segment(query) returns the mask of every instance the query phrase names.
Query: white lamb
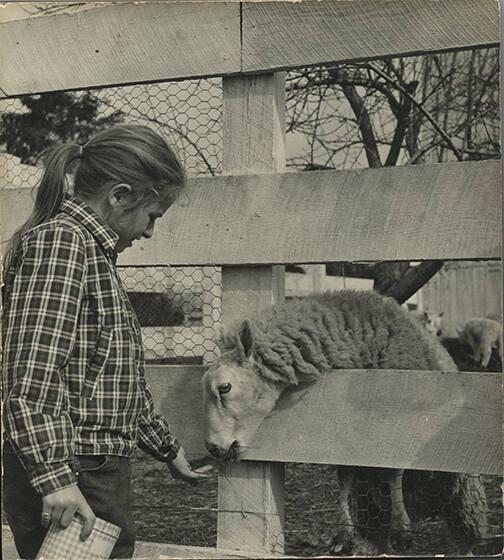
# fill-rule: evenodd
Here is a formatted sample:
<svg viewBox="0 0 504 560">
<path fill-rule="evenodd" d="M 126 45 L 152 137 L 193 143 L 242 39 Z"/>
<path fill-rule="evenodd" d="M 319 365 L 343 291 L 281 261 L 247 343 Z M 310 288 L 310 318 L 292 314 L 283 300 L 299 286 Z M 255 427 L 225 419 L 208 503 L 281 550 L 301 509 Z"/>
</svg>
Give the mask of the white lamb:
<svg viewBox="0 0 504 560">
<path fill-rule="evenodd" d="M 409 313 L 429 332 L 435 336 L 440 340 L 446 338 L 442 323 L 443 322 L 444 312 L 442 312 L 436 315 L 432 315 L 428 310 L 420 311 L 414 310 Z"/>
<path fill-rule="evenodd" d="M 502 335 L 502 327 L 499 322 L 491 319 L 475 317 L 466 322 L 462 330 L 457 330 L 461 343 L 469 345 L 473 352 L 475 361 L 485 367 L 487 367 L 490 360 L 493 348 L 496 348 L 502 361 L 503 348 Z"/>
</svg>

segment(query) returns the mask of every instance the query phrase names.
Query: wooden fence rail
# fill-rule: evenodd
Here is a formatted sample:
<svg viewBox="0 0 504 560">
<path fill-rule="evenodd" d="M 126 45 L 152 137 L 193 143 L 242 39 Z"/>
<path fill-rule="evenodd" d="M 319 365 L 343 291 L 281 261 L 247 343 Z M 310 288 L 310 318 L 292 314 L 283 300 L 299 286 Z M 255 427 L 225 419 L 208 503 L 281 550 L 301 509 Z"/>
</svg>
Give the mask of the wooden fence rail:
<svg viewBox="0 0 504 560">
<path fill-rule="evenodd" d="M 499 44 L 499 6 L 496 0 L 362 0 L 344 1 L 324 0 L 298 3 L 284 2 L 158 2 L 137 4 L 119 3 L 23 20 L 0 23 L 0 95 L 9 96 L 58 90 L 75 89 L 216 75 L 269 72 L 282 68 L 407 55 Z M 79 61 L 78 72 L 74 61 Z"/>
<path fill-rule="evenodd" d="M 481 46 L 494 44 L 499 36 L 498 23 L 499 19 L 497 2 L 493 0 L 442 0 L 413 0 L 399 1 L 379 0 L 361 0 L 346 2 L 335 2 L 331 0 L 320 1 L 243 3 L 243 35 L 242 71 L 253 72 L 322 64 L 328 62 L 343 62 L 400 56 Z"/>
<path fill-rule="evenodd" d="M 158 224 L 155 238 L 137 244 L 119 259 L 121 265 L 275 264 L 362 260 L 499 259 L 501 254 L 500 160 L 424 165 L 352 171 L 333 171 L 213 177 L 189 180 L 188 205 L 175 205 Z M 28 214 L 33 204 L 29 189 L 3 189 L 0 193 L 2 215 L 0 235 L 5 240 Z"/>
<path fill-rule="evenodd" d="M 319 463 L 469 472 L 500 475 L 502 471 L 502 424 L 500 406 L 501 374 L 396 370 L 339 370 L 326 375 L 315 385 L 285 393 L 270 416 L 263 423 L 246 458 L 257 461 Z M 204 422 L 200 381 L 204 366 L 149 366 L 148 376 L 157 406 L 166 414 L 191 457 L 206 455 L 201 428 Z"/>
</svg>

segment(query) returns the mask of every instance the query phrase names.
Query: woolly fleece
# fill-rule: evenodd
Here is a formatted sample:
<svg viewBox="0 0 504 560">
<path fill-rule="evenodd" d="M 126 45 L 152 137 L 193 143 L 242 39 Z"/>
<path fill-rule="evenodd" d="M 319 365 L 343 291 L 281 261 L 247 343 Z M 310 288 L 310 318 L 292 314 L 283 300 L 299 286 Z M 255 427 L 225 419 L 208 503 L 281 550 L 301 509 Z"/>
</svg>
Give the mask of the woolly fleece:
<svg viewBox="0 0 504 560">
<path fill-rule="evenodd" d="M 251 322 L 254 338 L 253 358 L 256 370 L 263 379 L 277 383 L 292 385 L 316 382 L 322 374 L 334 369 L 411 369 L 457 371 L 456 366 L 450 356 L 434 337 L 423 329 L 414 318 L 393 299 L 384 297 L 373 291 L 342 290 L 287 301 L 283 304 L 267 309 Z M 236 350 L 241 328 L 240 323 L 226 334 L 222 342 L 223 350 Z M 226 357 L 231 360 L 236 359 L 236 353 L 231 353 Z"/>
</svg>

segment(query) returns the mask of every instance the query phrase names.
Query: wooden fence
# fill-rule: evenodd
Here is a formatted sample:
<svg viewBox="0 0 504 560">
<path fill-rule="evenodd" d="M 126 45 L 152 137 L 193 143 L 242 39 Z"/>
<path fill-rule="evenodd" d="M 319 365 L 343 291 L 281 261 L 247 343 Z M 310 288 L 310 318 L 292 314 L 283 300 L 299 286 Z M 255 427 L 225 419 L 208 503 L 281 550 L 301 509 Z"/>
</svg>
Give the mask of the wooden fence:
<svg viewBox="0 0 504 560">
<path fill-rule="evenodd" d="M 499 44 L 499 4 L 492 0 L 360 0 L 337 2 L 328 1 L 296 3 L 174 3 L 114 4 L 79 12 L 0 24 L 1 91 L 4 96 L 211 75 L 223 76 L 224 176 L 189 180 L 190 205 L 171 209 L 152 240 L 133 249 L 119 264 L 222 265 L 222 317 L 225 325 L 284 299 L 284 262 L 301 262 L 501 258 L 500 163 L 496 161 L 427 165 L 360 171 L 330 171 L 295 174 L 285 172 L 285 68 Z M 283 551 L 283 462 L 293 461 L 410 468 L 500 474 L 502 470 L 501 435 L 501 376 L 496 374 L 384 371 L 344 371 L 301 393 L 286 396 L 262 426 L 247 460 L 228 467 L 219 478 L 218 548 L 270 554 Z M 147 371 L 160 409 L 167 414 L 191 456 L 202 455 L 201 366 L 156 366 Z M 5 239 L 28 211 L 32 201 L 25 190 L 2 190 L 2 235 Z M 201 554 L 217 553 L 201 548 Z"/>
</svg>

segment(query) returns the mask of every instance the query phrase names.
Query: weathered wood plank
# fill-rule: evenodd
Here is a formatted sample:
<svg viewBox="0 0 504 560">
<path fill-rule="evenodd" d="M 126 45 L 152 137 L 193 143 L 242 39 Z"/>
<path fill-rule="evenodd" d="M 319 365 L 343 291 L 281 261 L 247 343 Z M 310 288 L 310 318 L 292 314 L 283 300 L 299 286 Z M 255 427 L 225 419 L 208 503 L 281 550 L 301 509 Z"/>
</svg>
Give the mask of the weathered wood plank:
<svg viewBox="0 0 504 560">
<path fill-rule="evenodd" d="M 285 75 L 281 73 L 249 78 L 226 78 L 223 82 L 223 134 L 224 142 L 223 165 L 226 174 L 244 173 L 267 173 L 285 171 Z M 225 466 L 219 477 L 217 548 L 284 553 L 284 465 L 279 463 L 259 463 L 249 462 Z M 245 314 L 253 316 L 265 307 L 283 300 L 285 292 L 285 267 L 275 266 L 254 267 L 222 267 L 222 323 L 228 326 Z"/>
<path fill-rule="evenodd" d="M 274 304 L 283 301 L 282 289 L 284 285 L 284 278 L 281 273 L 273 269 L 278 267 L 264 266 L 256 267 L 224 267 L 222 273 L 222 299 L 223 325 L 230 325 L 241 318 L 254 316 L 261 310 Z"/>
<path fill-rule="evenodd" d="M 307 262 L 501 258 L 501 210 L 500 161 L 480 162 L 424 165 L 361 171 L 331 171 L 214 178 L 195 181 L 190 191 L 190 204 L 185 208 L 177 207 L 169 210 L 164 220 L 160 220 L 154 239 L 140 243 L 126 256 L 128 264 L 253 264 Z"/>
<path fill-rule="evenodd" d="M 222 74 L 240 71 L 240 7 L 238 3 L 176 2 L 149 2 L 145 3 L 118 3 L 75 13 L 67 13 L 0 23 L 0 66 L 2 70 L 0 81 L 0 94 L 8 96 L 53 90 L 86 88 L 97 86 Z"/>
<path fill-rule="evenodd" d="M 337 371 L 325 377 L 315 386 L 286 395 L 278 404 L 274 412 L 261 426 L 248 457 L 255 460 L 307 462 L 436 470 L 492 474 L 502 474 L 502 419 L 501 414 L 502 374 L 495 374 L 364 370 L 360 371 Z"/>
<path fill-rule="evenodd" d="M 3 70 L 0 82 L 0 94 L 4 96 L 97 86 L 247 72 L 266 72 L 281 68 L 374 58 L 497 44 L 499 40 L 498 2 L 494 0 L 395 0 L 357 0 L 350 2 L 323 1 L 317 2 L 250 2 L 243 5 L 243 26 L 240 22 L 240 2 L 151 2 L 137 4 L 122 2 L 92 9 L 0 23 L 0 64 Z M 74 71 L 76 60 L 80 71 Z"/>
<path fill-rule="evenodd" d="M 270 554 L 283 554 L 285 544 L 284 539 L 284 465 L 280 463 L 248 461 L 226 465 L 222 470 L 219 476 L 217 548 L 251 551 L 258 550 Z"/>
<path fill-rule="evenodd" d="M 285 73 L 249 76 L 245 79 L 223 79 L 223 129 L 223 167 L 226 175 L 241 175 L 257 173 L 278 173 L 285 170 L 286 152 L 285 125 Z"/>
<path fill-rule="evenodd" d="M 255 461 L 274 461 L 358 465 L 497 474 L 502 474 L 502 422 L 501 418 L 502 374 L 457 372 L 447 373 L 423 371 L 371 370 L 339 370 L 326 376 L 314 386 L 285 394 L 260 428 L 248 457 Z M 204 422 L 200 378 L 203 370 L 202 366 L 150 366 L 147 371 L 148 379 L 153 389 L 154 398 L 161 412 L 165 414 L 191 457 L 200 457 L 205 454 L 202 435 Z"/>
<path fill-rule="evenodd" d="M 165 415 L 169 422 L 171 429 L 184 448 L 189 458 L 201 458 L 207 454 L 204 444 L 204 421 L 203 398 L 201 386 L 201 378 L 205 370 L 205 366 L 195 365 L 147 365 L 146 370 L 146 377 L 151 389 L 156 410 Z"/>
<path fill-rule="evenodd" d="M 302 262 L 455 259 L 501 259 L 501 185 L 499 161 L 488 161 L 424 165 L 351 171 L 331 171 L 203 178 L 189 180 L 189 205 L 174 205 L 157 224 L 153 239 L 141 241 L 120 256 L 120 265 L 186 265 L 217 264 L 228 265 Z M 30 189 L 0 189 L 1 237 L 6 240 L 28 215 L 32 205 Z"/>
<path fill-rule="evenodd" d="M 402 0 L 363 0 L 345 1 L 323 0 L 296 2 L 245 2 L 243 8 L 243 72 L 271 70 L 289 67 L 316 65 L 331 62 L 372 59 L 499 44 L 499 3 L 495 0 Z"/>
<path fill-rule="evenodd" d="M 284 549 L 284 504 L 283 500 L 284 472 L 283 464 L 249 461 L 224 466 L 219 476 L 217 548 L 255 551 L 260 550 L 266 553 L 282 553 Z M 252 317 L 264 308 L 275 303 L 282 301 L 284 293 L 284 274 L 280 267 L 262 266 L 258 267 L 222 267 L 222 321 L 224 325 L 230 325 L 244 315 Z"/>
<path fill-rule="evenodd" d="M 219 549 L 211 547 L 207 547 L 179 545 L 168 543 L 158 543 L 142 541 L 136 543 L 133 560 L 167 560 L 172 558 L 177 560 L 184 559 L 198 560 L 215 559 L 225 560 L 230 559 L 248 559 L 279 558 L 283 560 L 297 557 L 293 556 L 264 554 L 259 551 L 244 551 Z"/>
<path fill-rule="evenodd" d="M 235 550 L 231 551 L 209 547 L 204 547 L 170 544 L 172 543 L 159 543 L 143 541 L 137 541 L 135 547 L 134 560 L 164 560 L 172 558 L 177 559 L 190 559 L 194 560 L 217 559 L 236 559 L 243 558 L 250 559 L 273 558 L 281 558 L 285 560 L 289 558 L 297 558 L 293 556 L 264 554 L 260 552 L 241 552 Z M 20 560 L 16 550 L 12 533 L 8 525 L 2 524 L 2 560 Z"/>
</svg>

